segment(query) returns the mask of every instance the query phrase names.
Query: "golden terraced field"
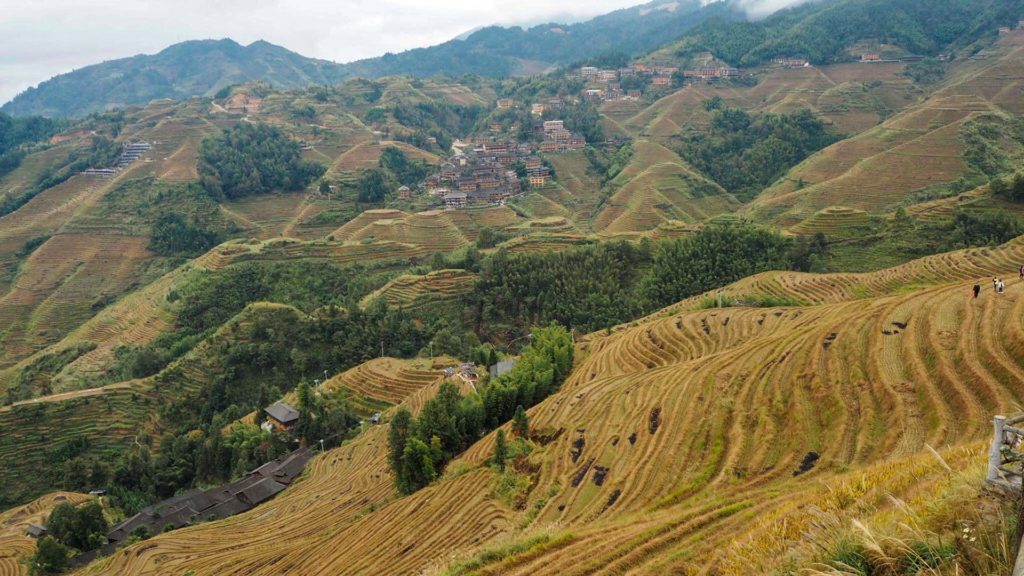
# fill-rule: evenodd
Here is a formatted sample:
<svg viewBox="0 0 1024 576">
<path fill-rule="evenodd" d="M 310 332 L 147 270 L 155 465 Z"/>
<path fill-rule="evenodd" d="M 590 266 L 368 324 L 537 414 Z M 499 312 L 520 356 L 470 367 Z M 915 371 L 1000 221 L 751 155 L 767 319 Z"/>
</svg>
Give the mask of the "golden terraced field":
<svg viewBox="0 0 1024 576">
<path fill-rule="evenodd" d="M 395 499 L 385 459 L 386 426 L 374 428 L 349 444 L 314 459 L 308 477 L 265 506 L 232 519 L 176 531 L 127 548 L 81 572 L 85 574 L 277 574 L 440 573 L 453 561 L 490 548 L 494 553 L 477 557 L 475 574 L 767 574 L 784 557 L 810 563 L 818 552 L 810 536 L 826 514 L 842 527 L 855 518 L 882 524 L 927 509 L 929 489 L 939 494 L 979 477 L 992 414 L 1020 404 L 1024 397 L 1024 283 L 1012 282 L 1003 296 L 986 289 L 977 301 L 968 294 L 975 280 L 1015 270 L 1024 259 L 1024 240 L 1003 247 L 938 255 L 877 273 L 824 275 L 766 273 L 727 287 L 728 295 L 771 294 L 807 301 L 805 307 L 700 309 L 697 297 L 639 323 L 580 339 L 577 366 L 560 391 L 528 412 L 538 445 L 532 455 L 527 510 L 512 509 L 492 494 L 495 473 L 482 465 L 492 451 L 493 434 L 476 444 L 448 469 L 460 471 L 411 496 Z M 406 401 L 415 409 L 434 389 L 426 386 Z M 927 448 L 941 448 L 941 463 Z"/>
</svg>

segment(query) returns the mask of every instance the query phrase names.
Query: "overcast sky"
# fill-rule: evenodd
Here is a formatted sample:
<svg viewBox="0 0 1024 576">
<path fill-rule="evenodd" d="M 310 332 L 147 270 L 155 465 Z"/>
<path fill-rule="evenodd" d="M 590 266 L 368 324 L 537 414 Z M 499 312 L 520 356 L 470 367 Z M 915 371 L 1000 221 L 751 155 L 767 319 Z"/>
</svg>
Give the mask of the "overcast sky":
<svg viewBox="0 0 1024 576">
<path fill-rule="evenodd" d="M 231 38 L 245 45 L 260 38 L 307 56 L 343 62 L 440 43 L 479 26 L 494 24 L 531 24 L 540 22 L 580 20 L 620 8 L 641 4 L 643 0 L 516 0 L 512 2 L 495 0 L 59 0 L 0 0 L 0 103 L 54 75 L 99 62 L 143 53 L 152 54 L 174 43 L 192 39 Z M 793 3 L 800 0 L 738 0 L 763 13 L 763 6 Z"/>
</svg>

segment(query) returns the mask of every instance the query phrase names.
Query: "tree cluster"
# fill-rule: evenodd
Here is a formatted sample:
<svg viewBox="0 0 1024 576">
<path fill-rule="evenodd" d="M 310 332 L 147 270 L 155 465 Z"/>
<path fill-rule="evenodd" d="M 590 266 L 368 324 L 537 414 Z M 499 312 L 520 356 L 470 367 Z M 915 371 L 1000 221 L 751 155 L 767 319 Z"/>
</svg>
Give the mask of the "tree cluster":
<svg viewBox="0 0 1024 576">
<path fill-rule="evenodd" d="M 712 112 L 712 123 L 709 131 L 691 131 L 680 136 L 677 150 L 685 159 L 728 191 L 745 201 L 753 198 L 792 167 L 813 153 L 837 141 L 839 137 L 808 109 L 786 114 L 763 114 L 754 116 L 740 109 L 725 107 L 710 100 L 706 105 Z"/>
<path fill-rule="evenodd" d="M 1024 172 L 1019 172 L 1006 178 L 997 178 L 990 183 L 990 188 L 993 194 L 999 197 L 1015 202 L 1024 202 Z"/>
<path fill-rule="evenodd" d="M 396 486 L 403 494 L 411 493 L 429 484 L 439 476 L 447 462 L 462 452 L 486 433 L 515 418 L 515 429 L 525 435 L 528 425 L 524 410 L 536 404 L 558 389 L 572 367 L 573 349 L 570 335 L 564 328 L 554 326 L 535 330 L 530 344 L 524 351 L 515 367 L 508 373 L 490 382 L 476 393 L 463 396 L 455 385 L 447 382 L 441 385 L 437 395 L 425 403 L 417 419 L 406 408 L 400 408 L 391 420 L 388 441 L 388 458 Z M 508 451 L 496 450 L 495 463 L 502 468 Z"/>
<path fill-rule="evenodd" d="M 202 185 L 213 197 L 233 199 L 280 190 L 288 191 L 301 190 L 324 174 L 325 168 L 321 165 L 301 159 L 299 144 L 291 139 L 279 128 L 265 124 L 254 124 L 242 122 L 216 136 L 205 138 L 199 148 L 199 160 L 198 169 Z"/>
<path fill-rule="evenodd" d="M 425 162 L 421 160 L 411 160 L 405 152 L 395 147 L 387 147 L 382 151 L 377 168 L 364 171 L 359 178 L 356 184 L 358 202 L 380 203 L 389 197 L 398 187 L 403 185 L 413 187 L 420 183 L 433 169 Z"/>
<path fill-rule="evenodd" d="M 77 506 L 67 502 L 57 505 L 47 518 L 46 524 L 47 534 L 37 542 L 36 552 L 29 560 L 30 571 L 34 574 L 58 574 L 67 568 L 70 558 L 76 554 L 93 550 L 105 544 L 108 525 L 103 513 L 103 509 L 99 502 L 93 500 Z"/>
<path fill-rule="evenodd" d="M 202 228 L 196 221 L 187 220 L 179 214 L 171 213 L 159 217 L 153 227 L 149 245 L 149 249 L 154 253 L 165 256 L 196 256 L 201 254 L 220 243 L 221 239 L 220 235 L 213 231 Z"/>
<path fill-rule="evenodd" d="M 45 141 L 55 134 L 59 132 L 66 126 L 65 122 L 37 116 L 18 117 L 14 118 L 6 114 L 0 113 L 0 178 L 19 166 L 25 154 L 23 146 L 37 142 Z"/>
</svg>

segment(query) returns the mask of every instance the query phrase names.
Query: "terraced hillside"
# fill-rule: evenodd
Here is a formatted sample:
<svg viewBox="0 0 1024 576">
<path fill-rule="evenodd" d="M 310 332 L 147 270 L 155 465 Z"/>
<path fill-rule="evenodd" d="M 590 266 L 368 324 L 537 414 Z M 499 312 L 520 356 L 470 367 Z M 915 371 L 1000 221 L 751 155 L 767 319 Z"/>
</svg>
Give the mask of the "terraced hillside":
<svg viewBox="0 0 1024 576">
<path fill-rule="evenodd" d="M 35 550 L 35 540 L 26 535 L 26 531 L 30 524 L 43 525 L 51 510 L 63 501 L 78 504 L 86 501 L 91 497 L 81 494 L 64 492 L 50 494 L 39 498 L 25 505 L 0 513 L 0 576 L 28 576 L 29 568 L 21 563 L 23 559 L 33 554 Z"/>
<path fill-rule="evenodd" d="M 352 406 L 359 413 L 368 415 L 377 410 L 399 404 L 420 390 L 436 383 L 443 377 L 443 369 L 457 364 L 457 360 L 444 357 L 431 359 L 402 360 L 391 358 L 381 358 L 368 361 L 325 381 L 321 386 L 328 390 L 344 388 L 352 392 L 353 396 Z"/>
<path fill-rule="evenodd" d="M 417 250 L 429 252 L 448 252 L 465 246 L 475 241 L 482 227 L 501 229 L 523 222 L 514 211 L 504 206 L 489 206 L 464 210 L 433 210 L 424 212 L 408 213 L 393 209 L 366 210 L 333 232 L 329 237 L 342 242 L 394 242 L 414 246 Z"/>
<path fill-rule="evenodd" d="M 992 414 L 1013 407 L 1024 399 L 1024 283 L 1012 282 L 1004 295 L 987 289 L 974 301 L 969 288 L 976 280 L 1015 271 L 1024 257 L 1024 239 L 1000 247 L 942 254 L 876 273 L 827 275 L 776 273 L 759 275 L 726 288 L 728 296 L 774 295 L 808 303 L 801 307 L 703 309 L 698 297 L 637 323 L 578 340 L 580 361 L 560 391 L 528 412 L 535 449 L 516 473 L 525 478 L 517 509 L 494 496 L 498 472 L 484 465 L 494 449 L 491 434 L 449 465 L 447 477 L 411 496 L 394 499 L 386 462 L 384 426 L 314 460 L 308 477 L 266 506 L 223 522 L 202 524 L 136 544 L 85 570 L 81 574 L 157 574 L 192 570 L 196 574 L 356 573 L 370 569 L 391 573 L 566 574 L 766 574 L 780 566 L 807 567 L 857 518 L 872 530 L 901 530 L 898 524 L 931 517 L 933 529 L 949 538 L 963 526 L 936 509 L 936 495 L 975 499 Z M 407 402 L 414 410 L 433 389 L 426 386 Z M 943 447 L 940 462 L 927 446 Z"/>
<path fill-rule="evenodd" d="M 476 274 L 462 270 L 440 270 L 423 275 L 403 275 L 391 281 L 362 300 L 361 305 L 365 307 L 378 298 L 384 299 L 390 306 L 414 309 L 446 302 L 454 301 L 471 290 Z"/>
<path fill-rule="evenodd" d="M 669 220 L 692 222 L 704 221 L 716 215 L 735 211 L 740 205 L 733 196 L 695 171 L 675 153 L 665 147 L 650 141 L 638 140 L 635 144 L 634 160 L 608 185 L 614 191 L 603 204 L 594 221 L 595 230 L 608 233 L 624 233 L 648 231 Z"/>
<path fill-rule="evenodd" d="M 1024 112 L 1024 102 L 1018 97 L 1024 72 L 1024 34 L 1009 35 L 981 55 L 979 60 L 964 60 L 954 66 L 946 82 L 923 102 L 852 138 L 840 142 L 811 157 L 758 197 L 748 208 L 749 215 L 789 227 L 830 206 L 842 206 L 876 213 L 892 209 L 915 191 L 954 181 L 968 172 L 962 133 L 966 125 L 984 115 L 993 114 L 1004 119 Z"/>
</svg>

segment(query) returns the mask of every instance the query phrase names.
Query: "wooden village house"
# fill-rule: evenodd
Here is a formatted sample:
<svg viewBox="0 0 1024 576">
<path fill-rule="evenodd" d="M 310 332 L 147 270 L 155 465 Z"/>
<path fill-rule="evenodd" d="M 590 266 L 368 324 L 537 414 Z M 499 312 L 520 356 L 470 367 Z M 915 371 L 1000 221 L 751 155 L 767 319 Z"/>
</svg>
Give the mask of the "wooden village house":
<svg viewBox="0 0 1024 576">
<path fill-rule="evenodd" d="M 268 417 L 267 422 L 269 425 L 281 431 L 289 433 L 294 429 L 299 419 L 299 412 L 291 406 L 285 403 L 279 403 L 266 408 L 265 412 Z"/>
</svg>

